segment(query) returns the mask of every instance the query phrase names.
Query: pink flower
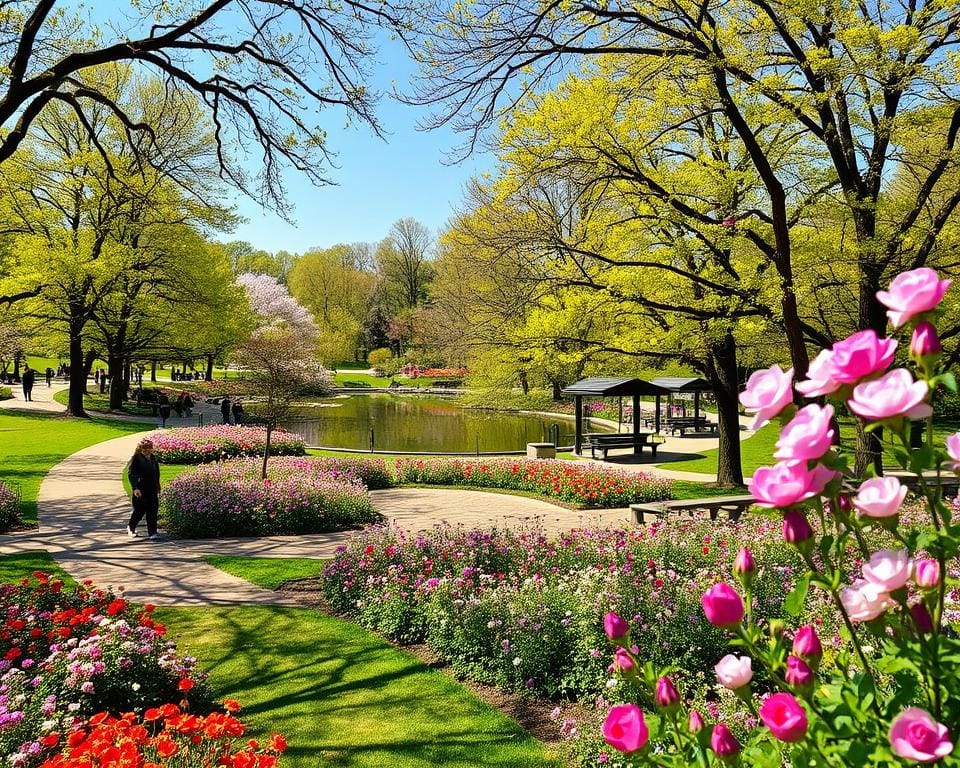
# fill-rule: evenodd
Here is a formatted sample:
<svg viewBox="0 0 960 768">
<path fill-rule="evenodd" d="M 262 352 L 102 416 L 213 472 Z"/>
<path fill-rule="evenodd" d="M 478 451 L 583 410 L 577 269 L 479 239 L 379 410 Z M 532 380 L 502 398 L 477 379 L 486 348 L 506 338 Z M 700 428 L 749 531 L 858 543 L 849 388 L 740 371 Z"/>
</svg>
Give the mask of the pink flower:
<svg viewBox="0 0 960 768">
<path fill-rule="evenodd" d="M 848 405 L 853 412 L 867 420 L 874 421 L 904 416 L 914 419 L 926 418 L 932 414 L 932 407 L 924 401 L 928 393 L 928 385 L 923 381 L 914 381 L 910 373 L 904 369 L 896 369 L 875 380 L 863 382 L 855 387 Z"/>
<path fill-rule="evenodd" d="M 910 350 L 910 355 L 914 360 L 921 361 L 927 357 L 938 355 L 942 353 L 942 346 L 936 329 L 929 321 L 920 321 L 914 330 L 911 341 Z"/>
<path fill-rule="evenodd" d="M 787 658 L 787 667 L 784 678 L 789 685 L 799 687 L 805 687 L 813 682 L 813 672 L 807 663 L 797 656 L 792 655 Z"/>
<path fill-rule="evenodd" d="M 911 706 L 895 718 L 891 725 L 889 737 L 893 752 L 899 756 L 912 761 L 927 763 L 941 759 L 953 751 L 953 745 L 947 728 L 933 719 L 927 711 Z"/>
<path fill-rule="evenodd" d="M 754 473 L 748 486 L 748 490 L 757 500 L 757 505 L 764 507 L 787 507 L 808 499 L 815 495 L 814 484 L 815 478 L 804 462 L 790 461 L 780 461 L 772 467 L 760 467 Z"/>
<path fill-rule="evenodd" d="M 784 516 L 782 527 L 783 539 L 789 543 L 796 544 L 802 543 L 812 538 L 813 532 L 805 515 L 798 510 L 789 510 Z"/>
<path fill-rule="evenodd" d="M 635 668 L 635 663 L 630 653 L 625 648 L 617 648 L 615 652 L 613 665 L 615 669 L 621 672 L 628 672 Z"/>
<path fill-rule="evenodd" d="M 743 547 L 738 552 L 733 567 L 733 574 L 738 577 L 753 575 L 756 571 L 756 563 L 749 548 Z"/>
<path fill-rule="evenodd" d="M 657 706 L 664 708 L 668 708 L 673 706 L 679 702 L 679 694 L 669 677 L 663 676 L 658 679 L 655 689 L 654 700 Z"/>
<path fill-rule="evenodd" d="M 878 337 L 875 331 L 868 329 L 856 333 L 833 345 L 830 361 L 833 380 L 842 383 L 854 383 L 874 373 L 885 370 L 893 361 L 897 344 L 896 340 Z"/>
<path fill-rule="evenodd" d="M 800 461 L 816 460 L 829 450 L 835 433 L 831 426 L 834 410 L 831 405 L 822 406 L 811 404 L 800 409 L 794 418 L 784 427 L 776 444 L 777 450 L 774 454 L 774 458 Z"/>
<path fill-rule="evenodd" d="M 865 580 L 860 580 L 841 591 L 841 602 L 851 621 L 856 622 L 870 621 L 878 617 L 894 604 L 887 593 L 877 585 Z"/>
<path fill-rule="evenodd" d="M 744 391 L 740 394 L 739 399 L 747 411 L 754 413 L 754 419 L 750 427 L 753 430 L 759 429 L 792 402 L 792 389 L 793 369 L 784 372 L 778 364 L 769 368 L 756 371 L 749 378 Z"/>
<path fill-rule="evenodd" d="M 794 637 L 792 650 L 795 655 L 808 660 L 821 658 L 823 652 L 821 643 L 817 633 L 815 627 L 811 625 L 806 625 L 799 628 Z"/>
<path fill-rule="evenodd" d="M 940 579 L 940 569 L 938 561 L 930 558 L 924 558 L 915 561 L 914 566 L 914 577 L 917 584 L 921 589 L 932 589 L 939 585 Z"/>
<path fill-rule="evenodd" d="M 745 608 L 741 597 L 731 586 L 721 582 L 710 588 L 701 598 L 701 603 L 707 619 L 712 625 L 723 627 L 731 627 L 736 625 L 743 619 Z"/>
<path fill-rule="evenodd" d="M 604 629 L 607 636 L 612 642 L 625 637 L 629 632 L 630 627 L 628 623 L 622 619 L 614 612 L 608 612 L 604 618 Z"/>
<path fill-rule="evenodd" d="M 778 740 L 786 742 L 796 742 L 801 740 L 807 732 L 808 724 L 806 712 L 791 693 L 780 692 L 766 698 L 760 708 L 759 712 L 760 718 Z"/>
<path fill-rule="evenodd" d="M 820 352 L 809 365 L 806 380 L 797 384 L 796 389 L 808 398 L 813 398 L 832 393 L 841 387 L 842 383 L 834 378 L 832 363 L 832 351 L 824 349 Z"/>
<path fill-rule="evenodd" d="M 945 444 L 948 454 L 953 461 L 950 467 L 953 471 L 960 471 L 960 433 L 954 433 L 946 438 Z"/>
<path fill-rule="evenodd" d="M 911 564 L 909 553 L 905 548 L 901 550 L 879 550 L 872 555 L 868 563 L 863 566 L 863 574 L 865 579 L 885 592 L 891 592 L 903 587 L 909 579 L 911 570 Z"/>
<path fill-rule="evenodd" d="M 863 515 L 874 518 L 886 518 L 897 514 L 905 498 L 908 491 L 907 487 L 902 485 L 896 477 L 890 476 L 869 478 L 861 484 L 856 495 L 853 500 L 854 505 Z"/>
<path fill-rule="evenodd" d="M 642 711 L 635 704 L 625 704 L 612 707 L 608 714 L 602 727 L 603 736 L 607 743 L 619 751 L 628 754 L 639 751 L 647 744 L 649 733 Z"/>
<path fill-rule="evenodd" d="M 729 653 L 721 659 L 715 666 L 716 676 L 721 685 L 731 690 L 735 690 L 749 684 L 753 676 L 751 658 L 747 656 L 739 658 Z"/>
<path fill-rule="evenodd" d="M 940 280 L 935 270 L 925 267 L 899 274 L 892 280 L 888 291 L 878 291 L 876 297 L 888 310 L 887 315 L 894 328 L 898 328 L 915 316 L 935 309 L 942 299 L 952 281 L 948 279 Z"/>
<path fill-rule="evenodd" d="M 922 634 L 928 634 L 932 632 L 934 628 L 933 619 L 924 603 L 918 602 L 909 606 L 909 610 L 918 631 Z"/>
<path fill-rule="evenodd" d="M 695 734 L 700 732 L 705 725 L 702 717 L 698 711 L 694 709 L 692 709 L 689 714 L 688 723 L 688 728 L 690 732 Z"/>
<path fill-rule="evenodd" d="M 740 744 L 727 725 L 723 723 L 719 723 L 715 725 L 711 734 L 710 744 L 711 748 L 719 757 L 723 758 L 732 757 L 738 754 L 741 748 Z"/>
</svg>

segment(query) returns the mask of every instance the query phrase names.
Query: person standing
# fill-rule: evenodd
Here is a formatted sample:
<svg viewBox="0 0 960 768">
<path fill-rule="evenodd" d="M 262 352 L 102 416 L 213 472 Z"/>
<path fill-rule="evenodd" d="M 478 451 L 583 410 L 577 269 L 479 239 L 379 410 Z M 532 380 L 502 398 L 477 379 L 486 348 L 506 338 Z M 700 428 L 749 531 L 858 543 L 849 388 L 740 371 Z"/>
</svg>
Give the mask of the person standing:
<svg viewBox="0 0 960 768">
<path fill-rule="evenodd" d="M 233 420 L 235 425 L 242 425 L 244 421 L 244 410 L 242 402 L 239 398 L 235 398 L 232 407 Z"/>
<path fill-rule="evenodd" d="M 148 538 L 155 541 L 158 537 L 157 528 L 160 488 L 160 473 L 158 461 L 153 454 L 154 445 L 149 438 L 144 438 L 138 444 L 128 467 L 128 477 L 132 490 L 132 513 L 127 526 L 127 534 L 131 539 L 138 536 L 136 528 L 146 515 Z"/>
<path fill-rule="evenodd" d="M 158 397 L 158 402 L 159 414 L 161 418 L 161 428 L 165 428 L 166 424 L 166 420 L 170 417 L 171 411 L 171 405 L 166 393 L 161 391 Z"/>
<path fill-rule="evenodd" d="M 224 396 L 221 403 L 222 424 L 227 425 L 231 423 L 230 419 L 231 411 L 231 402 L 228 396 Z"/>
<path fill-rule="evenodd" d="M 45 371 L 45 375 L 47 387 L 50 388 L 54 374 L 54 370 L 48 366 Z"/>
<path fill-rule="evenodd" d="M 32 391 L 35 380 L 35 372 L 27 365 L 22 375 L 22 385 L 25 401 L 32 401 Z"/>
</svg>

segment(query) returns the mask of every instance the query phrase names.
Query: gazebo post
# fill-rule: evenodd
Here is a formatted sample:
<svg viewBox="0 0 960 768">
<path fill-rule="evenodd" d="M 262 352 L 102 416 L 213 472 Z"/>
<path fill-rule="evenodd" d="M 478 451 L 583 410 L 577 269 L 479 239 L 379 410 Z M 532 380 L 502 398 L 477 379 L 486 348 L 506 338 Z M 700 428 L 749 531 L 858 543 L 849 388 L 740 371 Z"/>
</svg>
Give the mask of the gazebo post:
<svg viewBox="0 0 960 768">
<path fill-rule="evenodd" d="M 622 396 L 618 398 L 619 413 L 618 414 L 618 433 L 620 433 L 623 420 L 623 400 Z"/>
<path fill-rule="evenodd" d="M 639 441 L 639 418 L 638 420 L 640 398 L 639 394 L 632 394 L 633 413 L 632 430 L 634 446 L 634 454 L 638 456 L 641 452 L 641 447 Z"/>
<path fill-rule="evenodd" d="M 661 396 L 656 394 L 655 419 L 655 432 L 659 434 L 661 429 Z"/>
<path fill-rule="evenodd" d="M 696 390 L 694 393 L 694 413 L 695 425 L 699 417 L 700 397 L 700 391 Z"/>
<path fill-rule="evenodd" d="M 575 399 L 575 440 L 574 453 L 579 456 L 581 453 L 581 446 L 583 434 L 582 396 L 576 394 Z"/>
</svg>

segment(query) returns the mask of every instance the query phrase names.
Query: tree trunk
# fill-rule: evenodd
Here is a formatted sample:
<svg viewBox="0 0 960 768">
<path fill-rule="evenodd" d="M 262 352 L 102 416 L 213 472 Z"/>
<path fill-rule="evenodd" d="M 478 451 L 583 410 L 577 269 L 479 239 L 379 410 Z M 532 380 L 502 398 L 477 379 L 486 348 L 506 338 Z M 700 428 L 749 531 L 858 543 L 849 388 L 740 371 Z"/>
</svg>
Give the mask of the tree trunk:
<svg viewBox="0 0 960 768">
<path fill-rule="evenodd" d="M 551 382 L 552 390 L 552 399 L 555 401 L 560 401 L 562 398 L 561 390 L 563 390 L 559 381 L 555 380 Z"/>
<path fill-rule="evenodd" d="M 719 449 L 718 454 L 717 483 L 723 486 L 744 486 L 741 456 L 737 366 L 737 346 L 732 333 L 728 331 L 720 341 L 712 343 L 708 346 L 707 374 L 713 388 L 718 408 Z"/>
<path fill-rule="evenodd" d="M 262 479 L 266 481 L 267 475 L 267 467 L 271 443 L 271 436 L 273 428 L 272 421 L 268 421 L 266 427 L 266 433 L 264 453 L 262 468 Z"/>
<path fill-rule="evenodd" d="M 157 380 L 156 376 L 157 368 L 157 364 L 154 359 L 151 363 L 150 381 L 155 384 Z"/>
<path fill-rule="evenodd" d="M 214 359 L 212 354 L 208 354 L 206 360 L 205 381 L 213 381 Z"/>
<path fill-rule="evenodd" d="M 13 375 L 15 379 L 20 379 L 20 370 L 21 352 L 14 353 L 14 368 Z"/>
<path fill-rule="evenodd" d="M 122 410 L 124 397 L 123 372 L 123 359 L 119 355 L 112 353 L 108 353 L 108 371 L 110 378 L 110 385 L 109 406 L 110 410 Z"/>
<path fill-rule="evenodd" d="M 67 412 L 71 416 L 84 418 L 88 416 L 84 410 L 83 399 L 86 387 L 84 358 L 82 344 L 82 337 L 80 331 L 71 328 L 69 343 L 70 365 L 70 375 Z"/>
<path fill-rule="evenodd" d="M 881 287 L 881 275 L 877 269 L 872 266 L 861 262 L 861 274 L 859 290 L 859 308 L 858 316 L 860 330 L 873 329 L 880 337 L 885 334 L 887 322 L 886 309 L 876 298 L 876 293 Z M 857 423 L 855 457 L 855 473 L 859 476 L 872 464 L 878 476 L 883 474 L 882 448 L 882 429 L 877 429 L 869 433 L 865 432 L 859 419 Z"/>
</svg>

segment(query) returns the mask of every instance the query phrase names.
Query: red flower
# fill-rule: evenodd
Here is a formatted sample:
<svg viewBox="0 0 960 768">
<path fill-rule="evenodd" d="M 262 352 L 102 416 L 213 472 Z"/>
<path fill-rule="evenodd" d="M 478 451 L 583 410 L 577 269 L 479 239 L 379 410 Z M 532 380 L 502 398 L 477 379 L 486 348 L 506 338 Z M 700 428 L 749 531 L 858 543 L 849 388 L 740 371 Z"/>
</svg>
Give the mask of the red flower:
<svg viewBox="0 0 960 768">
<path fill-rule="evenodd" d="M 178 684 L 178 690 L 186 692 L 192 690 L 195 684 L 192 680 L 186 678 L 180 680 Z"/>
</svg>

